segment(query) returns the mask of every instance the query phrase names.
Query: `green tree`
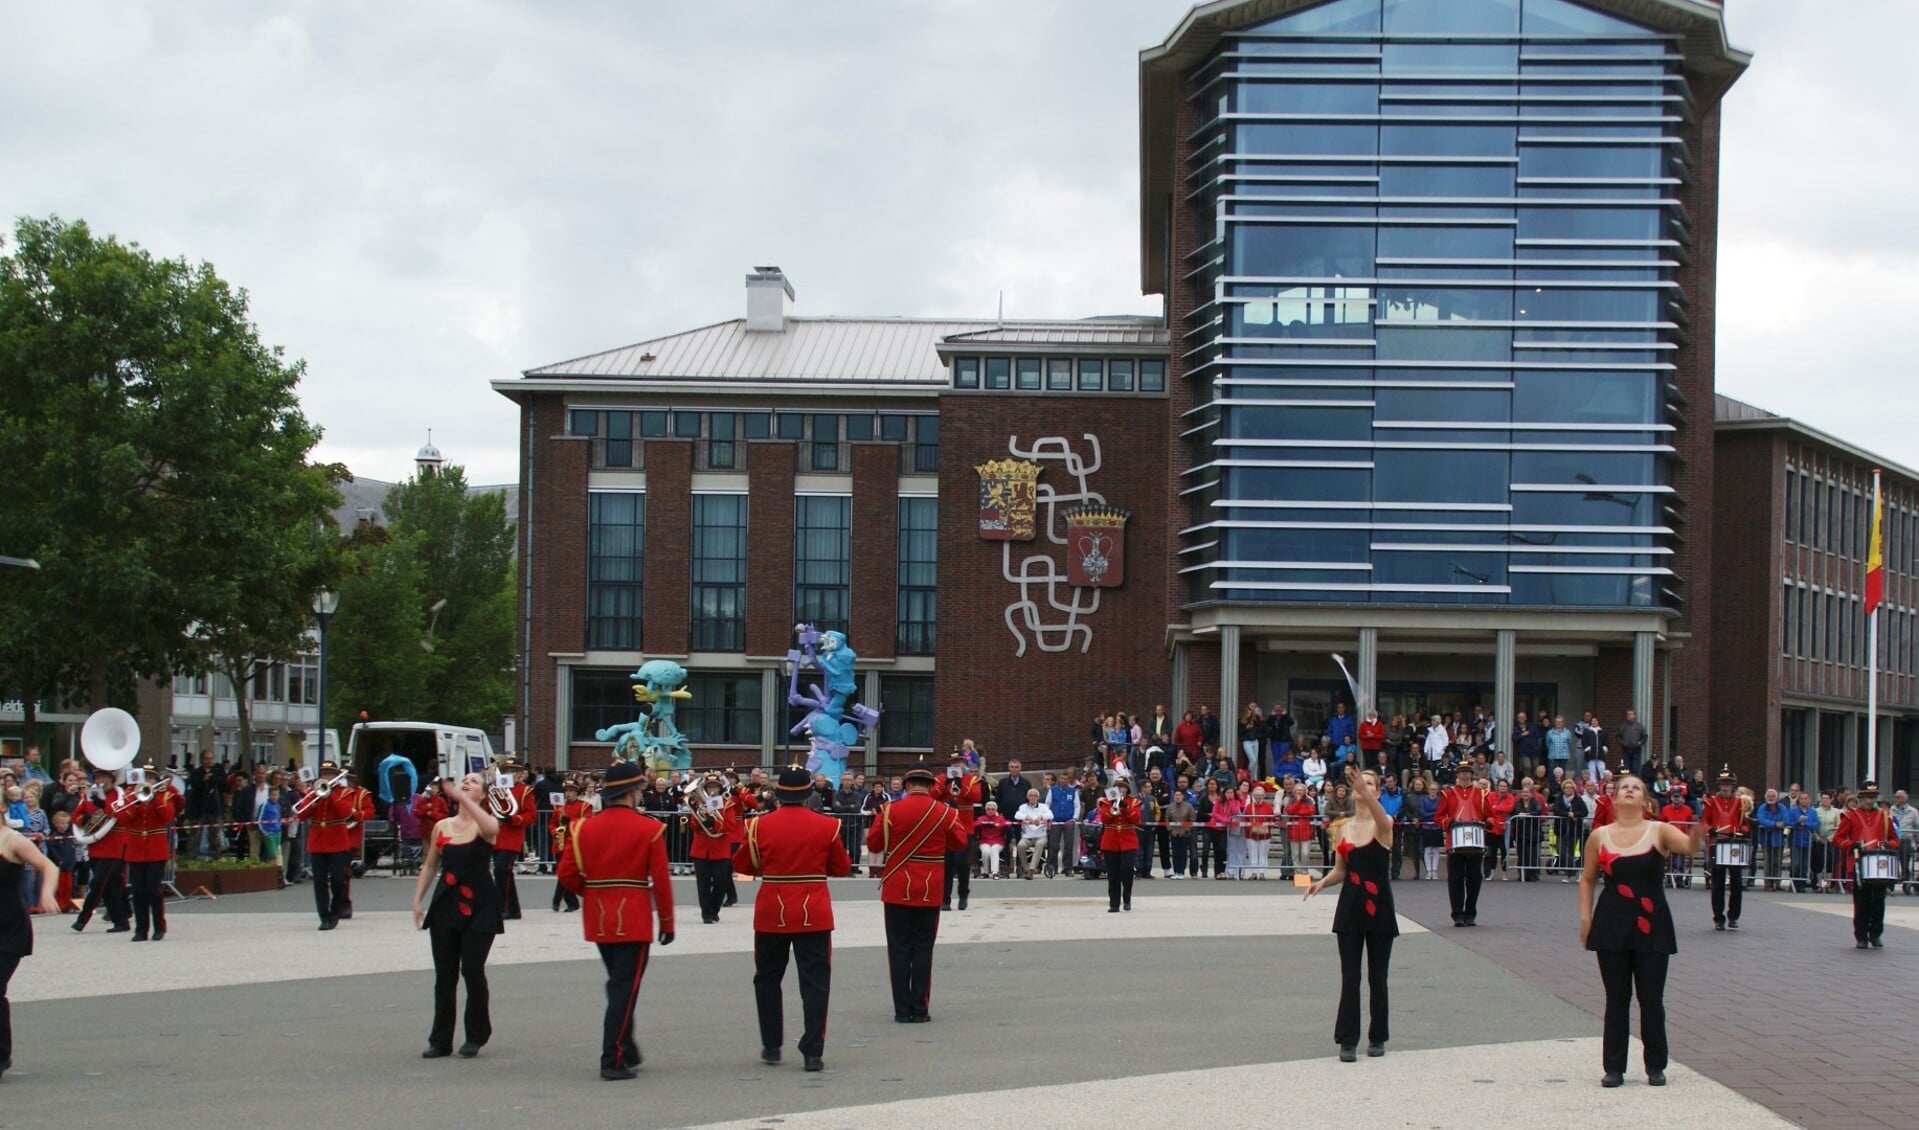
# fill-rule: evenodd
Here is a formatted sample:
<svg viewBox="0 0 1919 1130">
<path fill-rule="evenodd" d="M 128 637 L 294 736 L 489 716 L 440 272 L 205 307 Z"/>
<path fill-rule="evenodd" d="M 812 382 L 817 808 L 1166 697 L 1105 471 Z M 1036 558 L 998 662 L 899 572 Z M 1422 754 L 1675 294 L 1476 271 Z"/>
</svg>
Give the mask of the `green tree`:
<svg viewBox="0 0 1919 1130">
<path fill-rule="evenodd" d="M 209 264 L 166 259 L 56 218 L 18 220 L 11 253 L 0 258 L 0 463 L 8 476 L 0 497 L 0 524 L 11 552 L 36 557 L 44 568 L 0 579 L 0 683 L 27 699 L 78 698 L 93 706 L 129 702 L 135 681 L 207 667 L 216 641 L 254 655 L 277 654 L 298 638 L 293 610 L 330 567 L 331 544 L 313 540 L 336 499 L 330 482 L 339 471 L 307 463 L 320 432 L 300 411 L 295 391 L 304 367 L 263 342 L 248 318 L 247 295 L 219 278 Z"/>
</svg>

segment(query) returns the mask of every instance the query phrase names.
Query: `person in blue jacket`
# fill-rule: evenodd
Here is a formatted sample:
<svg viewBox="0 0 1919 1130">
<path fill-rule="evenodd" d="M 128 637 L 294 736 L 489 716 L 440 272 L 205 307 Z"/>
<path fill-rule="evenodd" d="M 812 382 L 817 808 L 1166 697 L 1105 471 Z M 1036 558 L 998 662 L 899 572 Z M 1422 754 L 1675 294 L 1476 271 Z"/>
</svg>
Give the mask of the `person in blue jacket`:
<svg viewBox="0 0 1919 1130">
<path fill-rule="evenodd" d="M 1811 875 L 1811 856 L 1814 837 L 1819 825 L 1818 814 L 1812 806 L 1810 794 L 1800 792 L 1788 812 L 1785 828 L 1790 851 L 1788 865 L 1791 889 L 1801 894 L 1807 889 Z"/>
<path fill-rule="evenodd" d="M 1078 786 L 1066 780 L 1056 777 L 1047 789 L 1044 801 L 1050 810 L 1052 819 L 1048 829 L 1048 843 L 1046 871 L 1048 875 L 1070 875 L 1075 871 L 1077 864 L 1078 821 L 1081 815 Z"/>
<path fill-rule="evenodd" d="M 1779 799 L 1778 789 L 1767 789 L 1765 802 L 1755 806 L 1753 814 L 1758 848 L 1762 853 L 1766 890 L 1778 889 L 1783 868 L 1785 851 L 1785 829 L 1790 818 L 1790 808 Z"/>
<path fill-rule="evenodd" d="M 1356 733 L 1356 723 L 1354 718 L 1348 713 L 1344 701 L 1335 705 L 1335 713 L 1327 721 L 1324 736 L 1335 749 L 1354 741 Z"/>
</svg>

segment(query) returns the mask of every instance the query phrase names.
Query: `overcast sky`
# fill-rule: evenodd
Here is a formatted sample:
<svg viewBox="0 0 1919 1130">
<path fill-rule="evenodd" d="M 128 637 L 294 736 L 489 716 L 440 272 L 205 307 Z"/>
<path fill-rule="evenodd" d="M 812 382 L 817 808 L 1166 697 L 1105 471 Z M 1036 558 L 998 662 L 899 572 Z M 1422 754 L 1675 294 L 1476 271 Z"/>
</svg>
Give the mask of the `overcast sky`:
<svg viewBox="0 0 1919 1130">
<path fill-rule="evenodd" d="M 1161 40 L 1188 8 L 1182 0 L 704 0 L 698 3 L 117 3 L 65 0 L 0 11 L 0 218 L 58 213 L 166 255 L 203 259 L 250 293 L 263 336 L 309 364 L 302 401 L 326 434 L 320 453 L 372 478 L 403 478 L 426 432 L 479 483 L 516 478 L 515 409 L 487 383 L 545 363 L 742 315 L 746 268 L 775 262 L 794 280 L 801 313 L 990 316 L 1003 289 L 1009 317 L 1159 311 L 1138 293 L 1136 51 Z M 1906 0 L 1731 0 L 1730 37 L 1757 57 L 1725 102 L 1718 376 L 1721 391 L 1827 429 L 1907 466 L 1919 465 L 1919 406 L 1909 360 L 1919 293 L 1919 224 L 1913 217 L 1915 96 L 1907 50 L 1919 33 L 1919 4 Z"/>
</svg>

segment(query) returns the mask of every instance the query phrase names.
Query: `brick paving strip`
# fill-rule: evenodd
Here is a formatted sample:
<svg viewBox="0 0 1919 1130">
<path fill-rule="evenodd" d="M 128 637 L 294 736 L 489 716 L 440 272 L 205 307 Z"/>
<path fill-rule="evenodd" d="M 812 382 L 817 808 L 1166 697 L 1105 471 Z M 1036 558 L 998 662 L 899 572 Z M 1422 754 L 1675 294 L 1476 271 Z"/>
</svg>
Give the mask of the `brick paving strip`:
<svg viewBox="0 0 1919 1130">
<path fill-rule="evenodd" d="M 1848 917 L 1797 907 L 1757 891 L 1746 892 L 1739 932 L 1715 933 L 1704 889 L 1669 891 L 1680 946 L 1671 966 L 1665 998 L 1672 1058 L 1804 1126 L 1908 1127 L 1919 1106 L 1919 1043 L 1908 995 L 1919 980 L 1919 932 L 1888 921 L 1885 950 L 1856 950 Z M 1452 927 L 1444 882 L 1401 881 L 1393 886 L 1398 913 L 1596 1016 L 1603 1016 L 1604 998 L 1594 958 L 1577 944 L 1577 886 L 1550 879 L 1540 883 L 1488 882 L 1481 893 L 1477 928 Z M 1639 1071 L 1636 1051 L 1628 1074 Z"/>
</svg>

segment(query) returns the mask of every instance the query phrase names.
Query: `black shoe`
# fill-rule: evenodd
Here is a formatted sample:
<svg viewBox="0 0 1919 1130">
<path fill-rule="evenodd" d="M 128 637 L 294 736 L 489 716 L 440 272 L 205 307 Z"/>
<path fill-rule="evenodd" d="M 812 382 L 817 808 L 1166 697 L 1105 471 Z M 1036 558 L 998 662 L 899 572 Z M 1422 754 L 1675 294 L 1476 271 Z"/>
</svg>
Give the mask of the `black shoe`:
<svg viewBox="0 0 1919 1130">
<path fill-rule="evenodd" d="M 322 920 L 318 928 L 321 931 L 329 931 L 337 928 L 337 920 L 330 918 Z"/>
<path fill-rule="evenodd" d="M 1356 1046 L 1352 1045 L 1341 1045 L 1339 1052 L 1339 1059 L 1341 1062 L 1348 1063 L 1356 1062 L 1357 1057 L 1356 1052 Z"/>
<path fill-rule="evenodd" d="M 702 924 L 717 924 L 719 920 L 717 916 L 712 916 L 708 917 L 702 917 Z"/>
<path fill-rule="evenodd" d="M 1369 1043 L 1366 1053 L 1368 1057 L 1373 1058 L 1383 1057 L 1385 1053 L 1384 1045 L 1379 1043 Z"/>
<path fill-rule="evenodd" d="M 110 927 L 107 931 L 108 934 L 112 934 L 128 932 L 131 928 L 129 925 L 122 924 Z"/>
<path fill-rule="evenodd" d="M 905 1014 L 896 1014 L 894 1018 L 894 1022 L 903 1024 L 914 1022 L 914 1016 Z"/>
<path fill-rule="evenodd" d="M 1462 927 L 1465 925 L 1465 921 L 1462 915 L 1452 915 L 1452 923 L 1454 927 Z"/>
<path fill-rule="evenodd" d="M 819 1072 L 823 1070 L 824 1066 L 822 1057 L 818 1056 L 804 1056 L 804 1070 L 807 1072 Z"/>
<path fill-rule="evenodd" d="M 723 903 L 723 907 L 731 907 L 737 904 L 738 900 L 736 894 L 725 898 Z"/>
<path fill-rule="evenodd" d="M 87 924 L 85 920 L 77 920 L 71 925 L 71 929 L 77 933 L 83 932 Z"/>
<path fill-rule="evenodd" d="M 926 1023 L 930 1022 L 930 1015 L 923 1013 L 918 1013 L 909 1018 L 911 1023 Z"/>
<path fill-rule="evenodd" d="M 461 1045 L 458 1051 L 458 1055 L 463 1058 L 473 1058 L 477 1056 L 482 1046 L 469 1040 Z"/>
<path fill-rule="evenodd" d="M 607 1081 L 630 1080 L 637 1077 L 637 1072 L 634 1068 L 620 1067 L 618 1068 L 601 1068 L 600 1073 L 600 1078 Z"/>
<path fill-rule="evenodd" d="M 1739 930 L 1739 922 L 1736 920 L 1729 920 L 1726 927 L 1730 930 L 1735 931 Z"/>
<path fill-rule="evenodd" d="M 1725 924 L 1721 922 L 1715 922 L 1714 929 L 1717 932 L 1724 932 L 1726 928 Z"/>
<path fill-rule="evenodd" d="M 350 920 L 353 916 L 353 912 L 350 904 L 340 907 L 336 914 L 336 918 L 340 920 Z"/>
<path fill-rule="evenodd" d="M 781 1062 L 782 1054 L 781 1049 L 777 1048 L 763 1048 L 760 1059 L 767 1064 L 777 1064 Z"/>
<path fill-rule="evenodd" d="M 1865 940 L 1856 940 L 1855 945 L 1857 949 L 1869 949 L 1869 943 Z"/>
<path fill-rule="evenodd" d="M 1649 1086 L 1662 1087 L 1666 1085 L 1666 1077 L 1663 1071 L 1648 1071 L 1647 1076 L 1647 1082 Z"/>
<path fill-rule="evenodd" d="M 426 1059 L 430 1059 L 447 1057 L 451 1054 L 451 1050 L 444 1047 L 429 1045 L 421 1054 L 421 1058 Z"/>
<path fill-rule="evenodd" d="M 965 911 L 968 906 L 968 900 L 967 896 L 961 896 L 958 902 L 958 909 L 961 911 Z"/>
<path fill-rule="evenodd" d="M 1623 1083 L 1623 1074 L 1614 1072 L 1607 1072 L 1602 1078 L 1601 1085 L 1605 1088 L 1615 1088 L 1620 1087 Z"/>
<path fill-rule="evenodd" d="M 131 940 L 134 942 L 145 942 L 149 940 L 148 935 L 144 933 L 135 933 Z"/>
<path fill-rule="evenodd" d="M 509 920 L 518 920 L 522 918 L 521 912 L 515 911 L 511 911 L 503 914 L 503 918 Z M 348 913 L 342 917 L 352 917 Z"/>
<path fill-rule="evenodd" d="M 953 908 L 951 902 L 942 902 L 940 909 L 943 911 L 950 912 Z"/>
<path fill-rule="evenodd" d="M 1884 946 L 1882 939 L 1874 937 L 1868 940 L 1871 947 L 1875 949 L 1882 949 Z"/>
<path fill-rule="evenodd" d="M 1129 902 L 1124 903 L 1122 909 L 1127 912 L 1130 912 L 1131 908 L 1130 900 Z"/>
<path fill-rule="evenodd" d="M 152 940 L 156 942 L 164 940 L 166 933 L 165 927 L 155 929 L 152 935 Z"/>
</svg>

